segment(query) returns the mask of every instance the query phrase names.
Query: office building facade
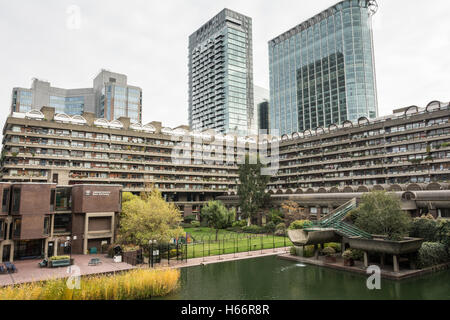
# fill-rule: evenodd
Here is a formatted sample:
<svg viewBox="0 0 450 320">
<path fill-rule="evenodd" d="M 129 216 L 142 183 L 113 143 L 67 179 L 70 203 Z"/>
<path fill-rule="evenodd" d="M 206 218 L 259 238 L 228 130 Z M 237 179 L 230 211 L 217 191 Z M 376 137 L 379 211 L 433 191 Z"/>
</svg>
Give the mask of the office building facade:
<svg viewBox="0 0 450 320">
<path fill-rule="evenodd" d="M 371 20 L 378 7 L 374 0 L 345 0 L 328 9 L 272 40 L 269 43 L 270 87 L 271 94 L 270 105 L 270 115 L 271 129 L 277 129 L 283 134 L 313 130 L 319 127 L 325 128 L 332 124 L 341 124 L 347 120 L 356 121 L 362 116 L 372 119 L 378 117 L 376 82 Z"/>
<path fill-rule="evenodd" d="M 128 85 L 126 75 L 111 72 L 103 70 L 94 78 L 93 88 L 73 89 L 64 89 L 52 87 L 50 82 L 37 79 L 33 79 L 32 87 L 30 89 L 22 88 L 14 88 L 12 94 L 11 114 L 14 112 L 24 113 L 33 110 L 39 110 L 46 105 L 55 108 L 56 113 L 71 115 L 81 115 L 85 112 L 95 113 L 97 117 L 112 120 L 122 117 L 129 117 L 134 122 L 140 123 L 142 119 L 142 90 L 138 87 Z"/>
<path fill-rule="evenodd" d="M 252 19 L 229 9 L 225 9 L 189 37 L 189 125 L 192 130 L 197 131 L 212 129 L 219 133 L 234 133 L 246 136 L 251 128 L 254 115 L 253 77 L 252 34 Z"/>
</svg>

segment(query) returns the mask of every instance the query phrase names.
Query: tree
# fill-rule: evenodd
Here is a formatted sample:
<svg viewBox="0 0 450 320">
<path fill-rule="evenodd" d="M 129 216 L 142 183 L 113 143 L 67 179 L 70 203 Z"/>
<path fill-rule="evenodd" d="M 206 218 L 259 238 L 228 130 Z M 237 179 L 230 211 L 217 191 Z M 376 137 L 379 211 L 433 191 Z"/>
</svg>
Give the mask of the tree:
<svg viewBox="0 0 450 320">
<path fill-rule="evenodd" d="M 360 205 L 355 211 L 356 218 L 355 225 L 359 228 L 371 234 L 386 235 L 388 240 L 398 241 L 408 236 L 411 225 L 411 218 L 408 214 L 401 210 L 400 200 L 395 195 L 378 191 L 365 194 Z"/>
<path fill-rule="evenodd" d="M 300 208 L 298 204 L 299 203 L 297 203 L 293 201 L 286 201 L 282 203 L 282 210 L 284 214 L 284 220 L 287 227 L 288 227 L 295 221 L 301 220 L 305 220 L 309 219 L 309 215 L 305 213 L 305 212 L 304 208 Z"/>
<path fill-rule="evenodd" d="M 228 227 L 231 227 L 236 218 L 236 212 L 234 208 L 229 210 L 224 206 L 222 202 L 218 201 L 210 201 L 206 206 L 202 208 L 201 214 L 203 219 L 205 219 L 210 227 L 216 229 L 216 241 L 218 238 L 218 233 L 220 229 L 224 229 Z"/>
<path fill-rule="evenodd" d="M 256 164 L 250 164 L 249 156 L 246 154 L 245 164 L 239 165 L 239 179 L 240 183 L 238 187 L 239 204 L 244 218 L 254 218 L 259 212 L 268 202 L 270 198 L 269 194 L 266 194 L 267 185 L 270 180 L 270 176 L 264 175 L 261 174 L 263 167 L 258 156 Z"/>
<path fill-rule="evenodd" d="M 159 242 L 168 242 L 172 239 L 180 236 L 184 233 L 183 229 L 179 226 L 182 220 L 181 214 L 175 204 L 166 202 L 162 197 L 161 193 L 156 188 L 150 192 L 146 193 L 140 197 L 125 193 L 123 197 L 119 236 L 122 241 L 142 246 L 147 246 L 150 240 L 156 240 Z"/>
</svg>

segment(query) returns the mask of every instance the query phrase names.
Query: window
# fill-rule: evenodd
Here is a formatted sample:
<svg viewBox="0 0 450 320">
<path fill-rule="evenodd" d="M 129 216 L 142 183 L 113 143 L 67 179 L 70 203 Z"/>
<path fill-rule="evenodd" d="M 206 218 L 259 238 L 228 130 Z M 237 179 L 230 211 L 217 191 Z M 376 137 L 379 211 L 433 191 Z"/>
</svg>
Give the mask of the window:
<svg viewBox="0 0 450 320">
<path fill-rule="evenodd" d="M 51 190 L 50 199 L 50 210 L 52 213 L 55 209 L 55 194 L 56 190 L 54 189 Z"/>
<path fill-rule="evenodd" d="M 19 188 L 14 188 L 13 191 L 13 196 L 12 203 L 13 201 L 12 211 L 14 212 L 18 212 L 20 208 L 20 203 L 21 189 Z"/>
<path fill-rule="evenodd" d="M 45 218 L 44 216 L 44 224 L 43 235 L 48 236 L 50 233 L 50 217 L 46 216 Z"/>
<path fill-rule="evenodd" d="M 54 217 L 54 233 L 66 233 L 71 232 L 71 225 L 72 215 L 70 214 L 56 214 Z"/>
<path fill-rule="evenodd" d="M 9 203 L 9 189 L 5 189 L 3 190 L 2 207 L 2 212 L 7 212 L 9 208 L 8 209 Z"/>
<path fill-rule="evenodd" d="M 15 218 L 13 222 L 13 236 L 16 237 L 20 237 L 21 229 L 21 225 L 22 219 L 20 218 Z"/>
</svg>

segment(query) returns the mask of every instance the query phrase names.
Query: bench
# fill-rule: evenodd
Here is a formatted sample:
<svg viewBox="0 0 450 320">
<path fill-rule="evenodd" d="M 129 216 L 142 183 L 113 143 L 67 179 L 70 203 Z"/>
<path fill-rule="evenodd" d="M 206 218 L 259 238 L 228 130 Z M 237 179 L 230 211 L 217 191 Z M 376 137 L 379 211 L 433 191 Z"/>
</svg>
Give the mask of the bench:
<svg viewBox="0 0 450 320">
<path fill-rule="evenodd" d="M 71 263 L 70 259 L 63 259 L 59 260 L 55 260 L 51 261 L 50 266 L 52 268 L 59 267 L 70 266 L 71 264 Z"/>
<path fill-rule="evenodd" d="M 102 263 L 100 260 L 101 259 L 96 258 L 92 258 L 94 259 L 91 259 L 88 265 L 89 266 L 96 266 Z"/>
</svg>

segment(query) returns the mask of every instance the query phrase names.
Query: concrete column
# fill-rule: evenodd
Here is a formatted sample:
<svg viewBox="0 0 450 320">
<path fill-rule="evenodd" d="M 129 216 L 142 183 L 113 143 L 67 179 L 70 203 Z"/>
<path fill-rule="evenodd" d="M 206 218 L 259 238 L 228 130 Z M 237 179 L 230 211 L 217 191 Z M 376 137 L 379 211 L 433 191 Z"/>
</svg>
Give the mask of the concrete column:
<svg viewBox="0 0 450 320">
<path fill-rule="evenodd" d="M 3 249 L 4 245 L 2 244 L 0 244 L 0 263 L 3 263 L 3 259 L 2 261 L 3 257 Z"/>
<path fill-rule="evenodd" d="M 89 215 L 87 212 L 85 215 L 84 238 L 83 243 L 83 255 L 87 255 L 88 245 L 88 229 Z"/>
<path fill-rule="evenodd" d="M 111 244 L 113 244 L 115 240 L 115 214 L 114 212 L 111 218 L 111 231 L 112 233 Z"/>
<path fill-rule="evenodd" d="M 319 254 L 318 245 L 316 245 L 318 244 L 314 245 L 314 256 L 315 260 L 319 260 Z"/>
<path fill-rule="evenodd" d="M 368 254 L 365 250 L 364 252 L 364 267 L 367 268 L 368 268 L 369 264 L 368 258 Z"/>
<path fill-rule="evenodd" d="M 13 241 L 11 241 L 11 246 L 10 257 L 10 261 L 14 261 L 14 255 L 15 245 Z"/>
<path fill-rule="evenodd" d="M 49 239 L 47 239 L 49 238 L 45 239 L 44 244 L 44 258 L 48 258 L 48 245 Z"/>
<path fill-rule="evenodd" d="M 55 239 L 54 244 L 54 250 L 53 255 L 56 256 L 58 255 L 57 251 L 58 247 L 58 239 Z"/>
<path fill-rule="evenodd" d="M 398 273 L 399 272 L 399 268 L 398 257 L 397 255 L 393 255 L 393 262 L 394 272 Z"/>
</svg>

